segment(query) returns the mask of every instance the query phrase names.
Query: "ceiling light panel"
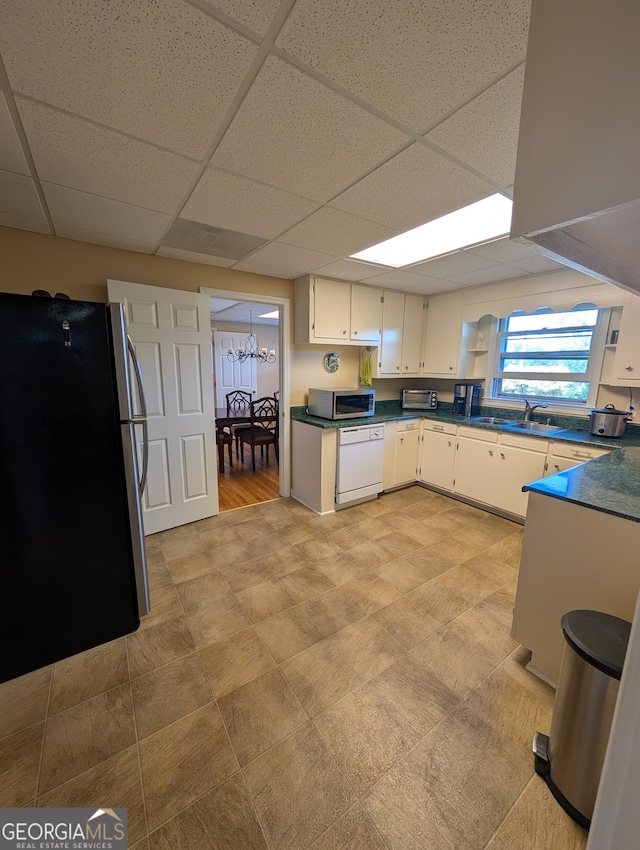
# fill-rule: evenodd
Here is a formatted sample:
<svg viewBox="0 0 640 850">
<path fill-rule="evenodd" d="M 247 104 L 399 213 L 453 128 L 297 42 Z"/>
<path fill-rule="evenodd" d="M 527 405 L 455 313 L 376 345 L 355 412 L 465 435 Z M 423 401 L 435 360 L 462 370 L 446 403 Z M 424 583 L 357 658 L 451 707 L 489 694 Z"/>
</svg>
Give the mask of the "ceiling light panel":
<svg viewBox="0 0 640 850">
<path fill-rule="evenodd" d="M 509 232 L 510 227 L 512 202 L 503 196 L 495 194 L 413 229 L 351 256 L 357 259 L 369 260 L 395 267 L 402 267 L 453 251 L 465 246 L 484 241 Z"/>
<path fill-rule="evenodd" d="M 407 136 L 300 71 L 272 56 L 262 68 L 213 157 L 212 164 L 316 201 L 326 201 L 359 176 L 365 173 L 406 143 Z"/>
<path fill-rule="evenodd" d="M 211 144 L 213 132 L 223 118 L 256 53 L 257 46 L 188 3 L 154 0 L 134 4 L 128 0 L 82 0 L 51 0 L 37 5 L 0 0 L 3 25 L 0 31 L 0 48 L 12 87 L 24 94 L 187 155 L 200 159 Z"/>
<path fill-rule="evenodd" d="M 413 0 L 391 4 L 386 0 L 369 0 L 365 3 L 340 0 L 298 0 L 277 40 L 277 45 L 420 134 L 452 109 L 472 96 L 488 79 L 495 78 L 525 56 L 530 0 L 486 0 L 480 5 L 474 0 L 458 0 L 454 3 Z"/>
</svg>

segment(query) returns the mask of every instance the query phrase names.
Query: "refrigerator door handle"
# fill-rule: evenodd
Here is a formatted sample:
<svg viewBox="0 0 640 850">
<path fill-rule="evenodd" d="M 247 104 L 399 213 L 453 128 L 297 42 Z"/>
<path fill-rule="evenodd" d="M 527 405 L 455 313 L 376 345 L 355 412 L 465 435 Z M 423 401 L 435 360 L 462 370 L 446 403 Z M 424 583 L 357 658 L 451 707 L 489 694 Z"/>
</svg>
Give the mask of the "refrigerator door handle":
<svg viewBox="0 0 640 850">
<path fill-rule="evenodd" d="M 137 484 L 137 464 L 135 426 L 134 421 L 121 424 L 128 508 L 129 512 L 138 612 L 140 617 L 144 616 L 150 612 L 150 605 L 142 513 L 141 497 Z"/>
<path fill-rule="evenodd" d="M 139 484 L 139 491 L 142 496 L 146 485 L 148 472 L 149 444 L 147 418 L 147 409 L 142 378 L 142 373 L 140 365 L 136 355 L 135 347 L 129 335 L 127 335 L 127 347 L 133 364 L 141 410 L 140 414 L 131 417 L 131 421 L 135 424 L 141 424 L 143 429 L 143 446 L 142 469 Z"/>
</svg>

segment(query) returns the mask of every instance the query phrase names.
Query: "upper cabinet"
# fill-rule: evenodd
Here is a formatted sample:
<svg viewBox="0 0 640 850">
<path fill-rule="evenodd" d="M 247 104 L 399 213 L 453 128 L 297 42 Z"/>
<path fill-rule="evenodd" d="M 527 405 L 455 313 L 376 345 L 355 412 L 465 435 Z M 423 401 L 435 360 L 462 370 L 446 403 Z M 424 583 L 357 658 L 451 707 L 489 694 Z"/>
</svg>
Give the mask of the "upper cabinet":
<svg viewBox="0 0 640 850">
<path fill-rule="evenodd" d="M 640 385 L 640 297 L 628 295 L 623 307 L 618 339 L 610 378 L 607 382 L 613 385 L 629 386 L 633 387 Z"/>
<path fill-rule="evenodd" d="M 376 377 L 419 376 L 421 371 L 424 297 L 420 296 L 385 290 L 383 307 L 382 334 Z"/>
<path fill-rule="evenodd" d="M 379 345 L 382 323 L 382 291 L 377 288 L 322 278 L 312 275 L 297 279 L 294 283 L 295 343 L 336 343 L 356 345 Z"/>
<path fill-rule="evenodd" d="M 428 303 L 424 351 L 423 375 L 442 378 L 446 377 L 453 378 L 457 377 L 459 372 L 460 354 L 462 338 L 462 313 L 463 297 L 462 292 L 454 292 L 430 297 Z"/>
<path fill-rule="evenodd" d="M 532 4 L 516 168 L 511 238 L 535 243 L 545 253 L 573 267 L 640 293 L 640 253 L 637 246 L 640 229 L 640 170 L 637 166 L 640 147 L 640 122 L 638 118 L 638 80 L 640 76 L 640 3 L 622 0 L 533 0 Z"/>
</svg>

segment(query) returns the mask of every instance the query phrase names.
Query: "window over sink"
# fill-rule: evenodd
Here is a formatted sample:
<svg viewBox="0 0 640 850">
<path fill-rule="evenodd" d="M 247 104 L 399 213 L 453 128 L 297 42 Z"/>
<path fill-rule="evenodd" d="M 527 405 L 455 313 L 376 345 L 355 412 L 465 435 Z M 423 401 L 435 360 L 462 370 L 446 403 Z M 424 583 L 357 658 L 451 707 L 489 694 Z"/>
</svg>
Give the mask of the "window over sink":
<svg viewBox="0 0 640 850">
<path fill-rule="evenodd" d="M 588 305 L 581 305 L 569 311 L 556 312 L 547 308 L 538 310 L 533 313 L 515 312 L 498 322 L 495 344 L 495 365 L 491 385 L 491 397 L 497 400 L 530 401 L 584 408 L 595 404 L 604 349 L 605 335 L 609 311 Z"/>
</svg>

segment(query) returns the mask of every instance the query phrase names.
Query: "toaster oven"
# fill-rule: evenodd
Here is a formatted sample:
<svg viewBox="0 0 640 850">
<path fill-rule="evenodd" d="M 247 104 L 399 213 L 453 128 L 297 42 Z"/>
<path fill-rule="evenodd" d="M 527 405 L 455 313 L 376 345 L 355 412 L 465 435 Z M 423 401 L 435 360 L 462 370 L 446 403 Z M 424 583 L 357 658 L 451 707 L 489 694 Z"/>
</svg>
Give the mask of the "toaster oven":
<svg viewBox="0 0 640 850">
<path fill-rule="evenodd" d="M 424 390 L 406 389 L 402 391 L 402 408 L 407 409 L 428 410 L 437 408 L 437 391 L 428 389 Z"/>
</svg>

